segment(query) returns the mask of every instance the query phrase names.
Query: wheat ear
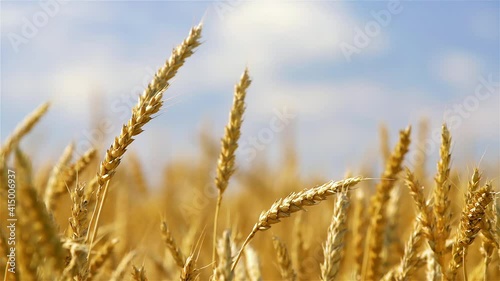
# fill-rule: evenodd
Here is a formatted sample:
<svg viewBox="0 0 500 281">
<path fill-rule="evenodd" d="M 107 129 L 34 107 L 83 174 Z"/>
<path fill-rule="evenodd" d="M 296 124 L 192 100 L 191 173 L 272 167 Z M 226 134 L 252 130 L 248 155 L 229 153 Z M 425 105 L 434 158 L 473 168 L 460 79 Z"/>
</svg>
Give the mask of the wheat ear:
<svg viewBox="0 0 500 281">
<path fill-rule="evenodd" d="M 425 118 L 419 119 L 418 127 L 417 142 L 417 146 L 416 144 L 417 149 L 415 158 L 418 160 L 414 164 L 415 175 L 420 179 L 423 180 L 427 178 L 427 175 L 425 170 L 428 156 L 425 147 L 426 147 L 426 143 L 429 138 L 429 134 L 430 128 L 429 119 Z"/>
<path fill-rule="evenodd" d="M 379 128 L 380 142 L 380 152 L 384 163 L 386 163 L 390 156 L 390 149 L 389 132 L 387 127 L 385 124 L 381 124 Z"/>
<path fill-rule="evenodd" d="M 18 201 L 20 205 L 17 210 L 22 232 L 29 234 L 29 238 L 31 245 L 25 245 L 26 247 L 30 246 L 34 248 L 34 256 L 44 260 L 43 264 L 51 269 L 49 272 L 54 273 L 60 273 L 63 271 L 64 251 L 58 234 L 56 225 L 41 199 L 39 197 L 31 181 L 31 167 L 28 159 L 20 150 L 16 150 L 16 168 L 19 181 L 19 198 L 23 199 Z"/>
<path fill-rule="evenodd" d="M 113 272 L 111 276 L 110 281 L 116 281 L 123 280 L 123 276 L 124 276 L 133 259 L 134 259 L 136 255 L 136 251 L 131 251 L 125 255 L 117 267 Z"/>
<path fill-rule="evenodd" d="M 132 110 L 132 116 L 128 123 L 123 125 L 121 133 L 115 140 L 107 152 L 103 161 L 102 161 L 97 175 L 100 187 L 110 180 L 119 164 L 121 159 L 127 148 L 133 141 L 135 136 L 143 132 L 142 127 L 152 119 L 152 115 L 158 112 L 163 104 L 162 100 L 163 92 L 169 87 L 169 80 L 173 78 L 186 59 L 193 54 L 195 48 L 200 45 L 199 38 L 200 40 L 202 27 L 201 24 L 192 28 L 188 36 L 181 45 L 174 49 L 170 57 L 163 66 L 157 72 L 152 80 L 139 98 L 137 104 Z"/>
<path fill-rule="evenodd" d="M 140 162 L 136 154 L 132 153 L 130 156 L 131 172 L 133 177 L 135 181 L 135 186 L 137 186 L 137 190 L 139 191 L 141 195 L 144 195 L 148 193 L 148 189 L 145 177 L 144 172 L 142 169 Z"/>
<path fill-rule="evenodd" d="M 244 264 L 238 264 L 235 269 L 233 276 L 234 274 L 233 280 L 236 281 L 247 281 L 249 278 L 246 268 Z M 233 254 L 237 253 L 238 249 L 238 245 L 236 242 L 236 240 L 239 235 L 237 231 L 234 232 L 237 234 L 231 235 L 230 240 L 230 247 L 231 252 L 226 264 L 226 265 L 230 266 L 228 268 L 229 272 L 231 272 L 231 266 L 232 258 Z"/>
<path fill-rule="evenodd" d="M 53 168 L 49 177 L 45 191 L 44 197 L 44 201 L 46 206 L 50 206 L 54 200 L 55 195 L 54 195 L 56 187 L 60 177 L 63 172 L 67 167 L 71 160 L 74 150 L 74 143 L 72 142 L 65 148 L 57 163 Z"/>
<path fill-rule="evenodd" d="M 307 255 L 306 250 L 304 244 L 304 239 L 302 231 L 303 223 L 303 213 L 299 213 L 297 217 L 294 222 L 293 231 L 293 235 L 294 239 L 293 240 L 292 249 L 291 253 L 292 263 L 296 269 L 297 275 L 297 279 L 300 281 L 304 280 L 306 275 L 303 260 Z"/>
<path fill-rule="evenodd" d="M 324 260 L 320 265 L 321 271 L 321 280 L 334 281 L 340 269 L 340 264 L 344 250 L 344 236 L 347 230 L 347 211 L 349 204 L 349 199 L 346 193 L 342 192 L 337 196 L 337 200 L 335 205 L 331 222 L 328 230 L 327 239 L 323 248 Z"/>
<path fill-rule="evenodd" d="M 178 47 L 173 50 L 171 55 L 164 65 L 157 72 L 155 76 L 139 98 L 137 104 L 132 110 L 132 115 L 127 124 L 123 125 L 120 135 L 116 137 L 112 145 L 107 151 L 103 161 L 101 162 L 99 170 L 97 174 L 97 179 L 99 186 L 96 193 L 96 201 L 99 205 L 97 211 L 94 211 L 90 222 L 90 226 L 95 221 L 90 246 L 97 235 L 98 221 L 106 197 L 110 179 L 114 175 L 123 155 L 128 147 L 133 141 L 135 136 L 143 132 L 142 127 L 152 119 L 153 115 L 159 111 L 163 103 L 162 98 L 163 93 L 169 85 L 169 80 L 173 78 L 186 59 L 193 54 L 195 48 L 199 46 L 201 36 L 202 24 L 192 28 L 187 38 Z M 102 192 L 102 199 L 99 201 Z"/>
<path fill-rule="evenodd" d="M 14 148 L 17 147 L 20 141 L 26 134 L 30 132 L 35 125 L 48 110 L 50 103 L 44 103 L 37 108 L 24 119 L 15 129 L 12 134 L 8 136 L 3 145 L 0 149 L 0 158 L 6 161 L 8 157 Z"/>
<path fill-rule="evenodd" d="M 161 225 L 161 235 L 164 242 L 171 254 L 178 267 L 182 269 L 184 266 L 185 259 L 183 254 L 181 250 L 176 243 L 170 231 L 166 222 L 162 222 Z"/>
<path fill-rule="evenodd" d="M 216 174 L 215 183 L 218 190 L 218 194 L 215 213 L 213 232 L 213 243 L 212 260 L 214 268 L 217 266 L 216 256 L 216 247 L 217 229 L 219 213 L 223 194 L 227 187 L 231 176 L 235 170 L 235 153 L 238 146 L 238 141 L 241 134 L 241 127 L 243 120 L 243 116 L 245 109 L 245 99 L 247 90 L 251 83 L 251 81 L 248 73 L 248 69 L 245 69 L 240 79 L 239 83 L 235 86 L 233 102 L 229 117 L 229 121 L 225 128 L 225 132 L 224 136 L 221 140 L 221 151 L 219 156 Z"/>
<path fill-rule="evenodd" d="M 219 239 L 217 246 L 218 262 L 216 267 L 215 267 L 213 276 L 212 280 L 217 281 L 229 281 L 233 280 L 234 276 L 233 272 L 231 270 L 231 260 L 232 256 L 231 247 L 231 231 L 227 230 L 223 232 L 223 237 Z"/>
<path fill-rule="evenodd" d="M 134 266 L 132 268 L 132 278 L 136 281 L 148 281 L 148 279 L 146 276 L 146 271 L 144 267 L 145 266 L 140 266 L 142 267 L 138 268 Z"/>
<path fill-rule="evenodd" d="M 419 222 L 417 222 L 414 227 L 414 228 L 406 245 L 404 252 L 403 258 L 401 262 L 397 268 L 396 280 L 399 281 L 410 280 L 413 274 L 418 267 L 420 259 L 418 255 L 418 249 L 422 243 L 423 234 L 422 229 Z"/>
<path fill-rule="evenodd" d="M 499 230 L 497 225 L 499 220 L 495 211 L 497 202 L 497 200 L 493 200 L 492 204 L 486 209 L 485 213 L 485 217 L 481 225 L 482 243 L 481 248 L 481 252 L 484 258 L 484 265 L 483 280 L 488 280 L 488 267 L 492 259 L 493 252 L 495 248 L 499 249 Z"/>
<path fill-rule="evenodd" d="M 250 281 L 263 281 L 262 277 L 260 261 L 259 257 L 255 250 L 249 245 L 245 248 L 244 254 L 245 252 L 245 265 Z"/>
<path fill-rule="evenodd" d="M 354 206 L 354 229 L 353 233 L 354 255 L 354 275 L 356 280 L 360 280 L 362 271 L 363 263 L 363 259 L 365 240 L 367 225 L 368 220 L 365 214 L 366 204 L 365 193 L 363 189 L 361 189 L 355 192 L 356 196 L 356 200 Z"/>
<path fill-rule="evenodd" d="M 274 236 L 273 237 L 273 245 L 276 251 L 278 262 L 278 264 L 280 271 L 283 280 L 291 281 L 295 281 L 297 278 L 297 276 L 293 267 L 291 259 L 286 246 L 284 242 L 281 241 L 278 237 Z"/>
<path fill-rule="evenodd" d="M 326 200 L 328 196 L 332 195 L 346 189 L 351 189 L 363 179 L 360 177 L 354 177 L 335 182 L 331 181 L 319 186 L 301 191 L 296 193 L 294 192 L 284 198 L 279 199 L 273 204 L 269 210 L 262 212 L 257 223 L 254 226 L 252 230 L 245 240 L 232 265 L 232 271 L 238 262 L 245 247 L 255 235 L 259 231 L 264 231 L 270 228 L 272 224 L 280 223 L 280 219 L 288 217 L 293 213 L 304 209 L 304 207 L 318 204 L 321 201 Z"/>
<path fill-rule="evenodd" d="M 396 177 L 401 170 L 403 161 L 405 156 L 408 151 L 410 143 L 411 126 L 406 129 L 401 131 L 399 141 L 394 150 L 387 161 L 385 169 L 381 177 L 382 179 L 377 186 L 375 194 L 372 198 L 372 205 L 370 211 L 371 217 L 367 241 L 368 249 L 367 259 L 364 266 L 363 274 L 362 275 L 364 279 L 371 280 L 379 278 L 380 262 L 381 258 L 380 256 L 383 244 L 383 235 L 387 222 L 386 211 L 386 206 L 390 198 L 391 192 L 395 184 Z"/>
<path fill-rule="evenodd" d="M 85 237 L 87 233 L 88 229 L 87 219 L 88 213 L 88 201 L 84 197 L 85 185 L 78 183 L 75 188 L 71 190 L 70 194 L 72 202 L 72 215 L 69 220 L 69 225 L 71 229 L 72 234 L 71 235 L 72 240 L 81 242 Z"/>
<path fill-rule="evenodd" d="M 434 251 L 437 262 L 440 266 L 443 272 L 444 268 L 445 243 L 450 234 L 451 228 L 450 223 L 451 219 L 450 206 L 451 205 L 448 196 L 451 186 L 448 182 L 450 168 L 451 152 L 450 154 L 451 146 L 451 136 L 445 123 L 442 127 L 441 141 L 440 154 L 440 158 L 437 165 L 437 173 L 435 177 L 435 181 L 436 185 L 433 194 L 433 210 L 435 225 L 434 231 L 435 231 L 434 237 L 435 243 Z"/>
<path fill-rule="evenodd" d="M 425 197 L 423 191 L 423 187 L 417 180 L 412 172 L 408 168 L 406 171 L 405 183 L 409 190 L 412 198 L 416 205 L 417 209 L 417 220 L 420 226 L 420 230 L 422 233 L 428 240 L 429 244 L 433 249 L 435 244 L 434 233 L 434 228 L 433 215 L 431 209 L 426 202 Z"/>
<path fill-rule="evenodd" d="M 106 241 L 104 245 L 100 247 L 98 252 L 95 255 L 89 264 L 88 277 L 90 280 L 97 275 L 99 270 L 103 265 L 111 256 L 115 247 L 115 245 L 120 241 L 117 239 L 113 239 L 109 241 Z"/>
<path fill-rule="evenodd" d="M 456 280 L 457 271 L 464 262 L 465 257 L 468 247 L 474 240 L 481 228 L 481 222 L 484 218 L 486 209 L 493 199 L 491 184 L 487 183 L 485 186 L 477 190 L 471 192 L 470 196 L 466 196 L 471 199 L 466 204 L 463 209 L 459 226 L 454 241 L 452 252 L 452 258 L 449 264 L 448 271 L 446 275 L 447 280 Z"/>
<path fill-rule="evenodd" d="M 93 147 L 87 151 L 77 160 L 73 164 L 66 168 L 61 169 L 63 170 L 59 175 L 56 180 L 55 185 L 51 186 L 51 189 L 47 191 L 46 196 L 46 202 L 48 210 L 54 211 L 56 206 L 55 202 L 57 198 L 66 192 L 75 182 L 79 173 L 83 171 L 90 163 L 96 155 L 96 151 Z"/>
<path fill-rule="evenodd" d="M 190 256 L 188 256 L 181 271 L 180 278 L 181 281 L 192 281 L 196 280 L 199 274 L 199 272 L 196 268 L 196 259 L 192 253 Z"/>
</svg>

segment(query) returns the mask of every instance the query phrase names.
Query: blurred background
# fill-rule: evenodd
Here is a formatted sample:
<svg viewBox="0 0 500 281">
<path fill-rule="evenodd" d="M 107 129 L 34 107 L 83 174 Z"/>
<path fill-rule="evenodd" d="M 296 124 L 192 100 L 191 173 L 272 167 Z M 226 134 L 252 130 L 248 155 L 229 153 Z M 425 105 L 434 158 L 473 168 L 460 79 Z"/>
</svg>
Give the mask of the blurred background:
<svg viewBox="0 0 500 281">
<path fill-rule="evenodd" d="M 259 165 L 259 158 L 275 161 L 281 157 L 284 145 L 296 146 L 301 172 L 336 177 L 343 175 L 347 168 L 354 169 L 379 157 L 378 131 L 381 124 L 387 124 L 393 144 L 398 130 L 410 124 L 415 126 L 425 117 L 428 121 L 430 133 L 425 149 L 432 160 L 438 157 L 439 137 L 432 137 L 432 132 L 439 132 L 442 122 L 448 122 L 454 140 L 453 153 L 454 165 L 471 170 L 461 163 L 479 163 L 498 171 L 500 138 L 499 83 L 499 1 L 424 2 L 256 1 L 55 1 L 1 2 L 1 137 L 2 141 L 29 112 L 45 101 L 53 103 L 50 112 L 22 144 L 36 164 L 47 159 L 55 161 L 67 144 L 74 140 L 80 154 L 92 145 L 105 149 L 130 116 L 130 110 L 158 67 L 169 57 L 172 49 L 186 37 L 191 27 L 204 21 L 203 43 L 180 71 L 165 94 L 165 107 L 131 146 L 142 162 L 161 166 L 176 158 L 195 157 L 199 154 L 200 133 L 217 141 L 222 136 L 232 102 L 233 89 L 245 67 L 249 68 L 253 81 L 247 97 L 247 108 L 237 160 L 239 166 Z M 429 161 L 429 169 L 434 169 L 435 161 Z"/>
</svg>

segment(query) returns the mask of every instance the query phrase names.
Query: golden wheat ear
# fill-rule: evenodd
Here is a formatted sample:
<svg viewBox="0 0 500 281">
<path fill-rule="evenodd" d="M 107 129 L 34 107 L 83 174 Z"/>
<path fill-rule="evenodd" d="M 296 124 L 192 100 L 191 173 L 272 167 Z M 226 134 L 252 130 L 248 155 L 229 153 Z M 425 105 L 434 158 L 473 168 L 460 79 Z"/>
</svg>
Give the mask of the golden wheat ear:
<svg viewBox="0 0 500 281">
<path fill-rule="evenodd" d="M 17 147 L 20 141 L 25 135 L 31 131 L 31 130 L 46 113 L 48 111 L 50 104 L 48 103 L 44 103 L 37 108 L 24 119 L 15 129 L 12 134 L 8 136 L 2 147 L 0 149 L 0 158 L 7 160 L 8 157 L 15 147 Z"/>
<path fill-rule="evenodd" d="M 411 126 L 400 132 L 399 140 L 392 153 L 389 157 L 386 163 L 385 169 L 381 177 L 382 179 L 377 186 L 375 193 L 372 198 L 370 212 L 371 218 L 369 226 L 369 230 L 367 240 L 368 251 L 364 263 L 362 277 L 368 280 L 373 280 L 380 278 L 381 254 L 383 243 L 383 233 L 386 227 L 387 223 L 386 206 L 389 201 L 391 192 L 395 185 L 397 176 L 402 169 L 402 163 L 409 149 L 410 142 Z"/>
<path fill-rule="evenodd" d="M 33 273 L 30 263 L 34 260 L 40 262 L 40 268 L 48 273 L 47 278 L 52 278 L 59 275 L 63 271 L 64 267 L 65 253 L 58 232 L 58 227 L 53 219 L 52 214 L 48 212 L 44 204 L 33 185 L 31 178 L 31 164 L 28 158 L 21 150 L 17 149 L 16 156 L 15 167 L 19 186 L 18 192 L 19 204 L 19 208 L 17 208 L 17 214 L 19 222 L 20 232 L 22 237 L 21 254 L 22 258 L 20 263 L 27 267 L 21 273 L 21 275 Z"/>
<path fill-rule="evenodd" d="M 296 273 L 293 267 L 289 253 L 285 243 L 276 236 L 273 236 L 273 245 L 277 256 L 278 264 L 280 271 L 283 280 L 292 281 L 296 281 L 297 277 Z"/>
<path fill-rule="evenodd" d="M 238 262 L 245 247 L 256 234 L 257 232 L 269 229 L 274 224 L 281 222 L 281 219 L 289 217 L 291 214 L 304 209 L 303 207 L 315 205 L 320 202 L 327 199 L 327 197 L 342 191 L 352 189 L 357 184 L 362 181 L 362 177 L 354 177 L 335 182 L 336 181 L 330 181 L 322 185 L 312 188 L 303 190 L 297 193 L 292 193 L 284 198 L 279 199 L 273 204 L 269 210 L 262 212 L 257 223 L 254 226 L 252 230 L 245 240 L 232 265 L 232 271 Z"/>
<path fill-rule="evenodd" d="M 433 192 L 433 208 L 435 228 L 435 245 L 433 248 L 436 260 L 439 265 L 442 272 L 444 272 L 445 265 L 444 257 L 446 253 L 445 246 L 446 241 L 450 235 L 451 229 L 450 223 L 451 219 L 451 212 L 449 194 L 451 186 L 448 179 L 449 178 L 451 157 L 451 135 L 445 123 L 442 127 L 440 154 L 440 158 L 437 165 L 437 172 L 435 176 L 435 188 Z"/>
<path fill-rule="evenodd" d="M 263 280 L 261 270 L 261 264 L 259 256 L 255 250 L 253 249 L 251 245 L 248 245 L 245 249 L 244 251 L 245 255 L 245 264 L 246 270 L 248 273 L 249 280 L 254 281 L 261 281 Z"/>
<path fill-rule="evenodd" d="M 229 281 L 234 279 L 234 274 L 231 270 L 232 253 L 231 244 L 231 234 L 230 230 L 224 230 L 222 237 L 218 239 L 217 248 L 218 262 L 216 267 L 214 268 L 213 273 L 212 280 L 217 281 Z"/>
<path fill-rule="evenodd" d="M 452 251 L 452 258 L 448 267 L 448 271 L 445 275 L 447 280 L 455 280 L 457 275 L 458 269 L 462 266 L 464 266 L 464 262 L 468 247 L 471 245 L 481 228 L 481 223 L 484 218 L 486 210 L 493 199 L 493 195 L 491 183 L 487 183 L 485 186 L 475 191 L 468 191 L 471 193 L 465 197 L 469 199 L 463 209 L 460 223 L 455 236 Z"/>
<path fill-rule="evenodd" d="M 185 263 L 185 258 L 181 250 L 175 241 L 165 221 L 162 221 L 160 226 L 162 239 L 163 239 L 164 243 L 168 249 L 172 256 L 178 267 L 182 269 L 184 267 Z"/>
<path fill-rule="evenodd" d="M 135 267 L 137 266 L 132 266 L 132 277 L 134 281 L 148 281 L 148 279 L 146 276 L 146 271 L 143 265 L 139 268 Z"/>
<path fill-rule="evenodd" d="M 238 143 L 241 133 L 241 127 L 243 120 L 243 116 L 245 109 L 245 99 L 248 87 L 250 86 L 251 82 L 248 71 L 248 69 L 245 69 L 240 79 L 239 83 L 235 86 L 233 102 L 229 117 L 229 121 L 226 127 L 224 136 L 221 140 L 221 151 L 219 156 L 215 180 L 215 185 L 218 191 L 217 201 L 214 218 L 213 237 L 213 242 L 212 259 L 214 270 L 217 265 L 216 254 L 216 246 L 218 219 L 223 194 L 227 188 L 230 178 L 235 170 L 235 152 L 238 147 Z"/>
<path fill-rule="evenodd" d="M 138 102 L 132 110 L 132 115 L 128 122 L 123 125 L 120 135 L 116 137 L 113 143 L 107 151 L 105 156 L 100 165 L 97 176 L 98 187 L 96 193 L 96 200 L 98 207 L 94 212 L 90 221 L 90 226 L 93 229 L 91 237 L 87 235 L 86 242 L 90 239 L 90 246 L 97 235 L 98 222 L 103 205 L 105 201 L 110 180 L 115 173 L 128 146 L 134 141 L 134 137 L 143 131 L 142 127 L 149 122 L 160 109 L 163 103 L 162 99 L 163 93 L 169 86 L 169 82 L 175 75 L 179 69 L 185 62 L 185 60 L 193 54 L 196 47 L 200 45 L 202 26 L 201 24 L 192 28 L 187 38 L 176 48 L 172 52 L 170 57 L 158 71 L 141 96 L 139 96 Z"/>
<path fill-rule="evenodd" d="M 347 210 L 350 202 L 346 192 L 342 192 L 337 195 L 336 201 L 330 225 L 328 229 L 327 238 L 323 248 L 324 259 L 320 266 L 321 270 L 321 279 L 324 281 L 330 281 L 335 280 L 340 270 L 340 263 L 344 253 L 344 236 L 347 231 Z"/>
</svg>

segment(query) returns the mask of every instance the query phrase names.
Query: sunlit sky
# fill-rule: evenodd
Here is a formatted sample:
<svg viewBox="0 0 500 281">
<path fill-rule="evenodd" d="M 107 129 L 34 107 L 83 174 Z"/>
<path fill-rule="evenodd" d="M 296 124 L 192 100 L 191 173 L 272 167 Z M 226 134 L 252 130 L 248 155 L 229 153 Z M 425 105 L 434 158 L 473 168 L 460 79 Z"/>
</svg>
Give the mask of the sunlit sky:
<svg viewBox="0 0 500 281">
<path fill-rule="evenodd" d="M 39 163 L 48 157 L 54 161 L 69 142 L 75 141 L 82 151 L 95 123 L 105 120 L 114 123 L 104 142 L 109 144 L 129 115 L 123 100 L 136 99 L 154 72 L 169 57 L 171 50 L 186 37 L 191 27 L 203 21 L 203 43 L 180 71 L 165 94 L 165 107 L 130 147 L 139 154 L 142 161 L 163 164 L 181 156 L 194 156 L 199 152 L 198 135 L 202 126 L 211 126 L 215 138 L 222 136 L 232 102 L 233 88 L 245 67 L 249 68 L 253 82 L 248 92 L 241 150 L 237 162 L 241 165 L 252 165 L 251 154 L 277 159 L 285 137 L 295 136 L 303 172 L 341 176 L 347 167 L 356 168 L 378 153 L 378 127 L 382 122 L 388 124 L 393 144 L 398 130 L 427 116 L 434 131 L 446 120 L 451 125 L 457 166 L 467 168 L 461 160 L 498 165 L 500 150 L 499 58 L 499 1 L 424 2 L 310 1 L 66 1 L 50 1 L 52 5 L 44 6 L 45 1 L 1 1 L 1 140 L 5 137 L 26 114 L 45 101 L 53 103 L 50 112 L 22 145 Z M 278 112 L 292 114 L 283 131 L 277 131 L 272 124 Z M 438 156 L 434 150 L 430 158 Z"/>
</svg>

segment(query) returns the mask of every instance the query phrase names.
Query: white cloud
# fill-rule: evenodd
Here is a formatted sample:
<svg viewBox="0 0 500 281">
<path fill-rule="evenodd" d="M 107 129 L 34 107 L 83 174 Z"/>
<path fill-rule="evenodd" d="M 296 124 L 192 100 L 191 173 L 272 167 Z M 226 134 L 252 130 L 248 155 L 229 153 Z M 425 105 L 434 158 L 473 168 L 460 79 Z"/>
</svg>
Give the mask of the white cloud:
<svg viewBox="0 0 500 281">
<path fill-rule="evenodd" d="M 457 51 L 448 51 L 440 56 L 432 65 L 433 71 L 438 78 L 446 82 L 451 86 L 463 90 L 469 90 L 476 83 L 481 71 L 481 63 L 478 57 L 469 53 Z"/>
</svg>

